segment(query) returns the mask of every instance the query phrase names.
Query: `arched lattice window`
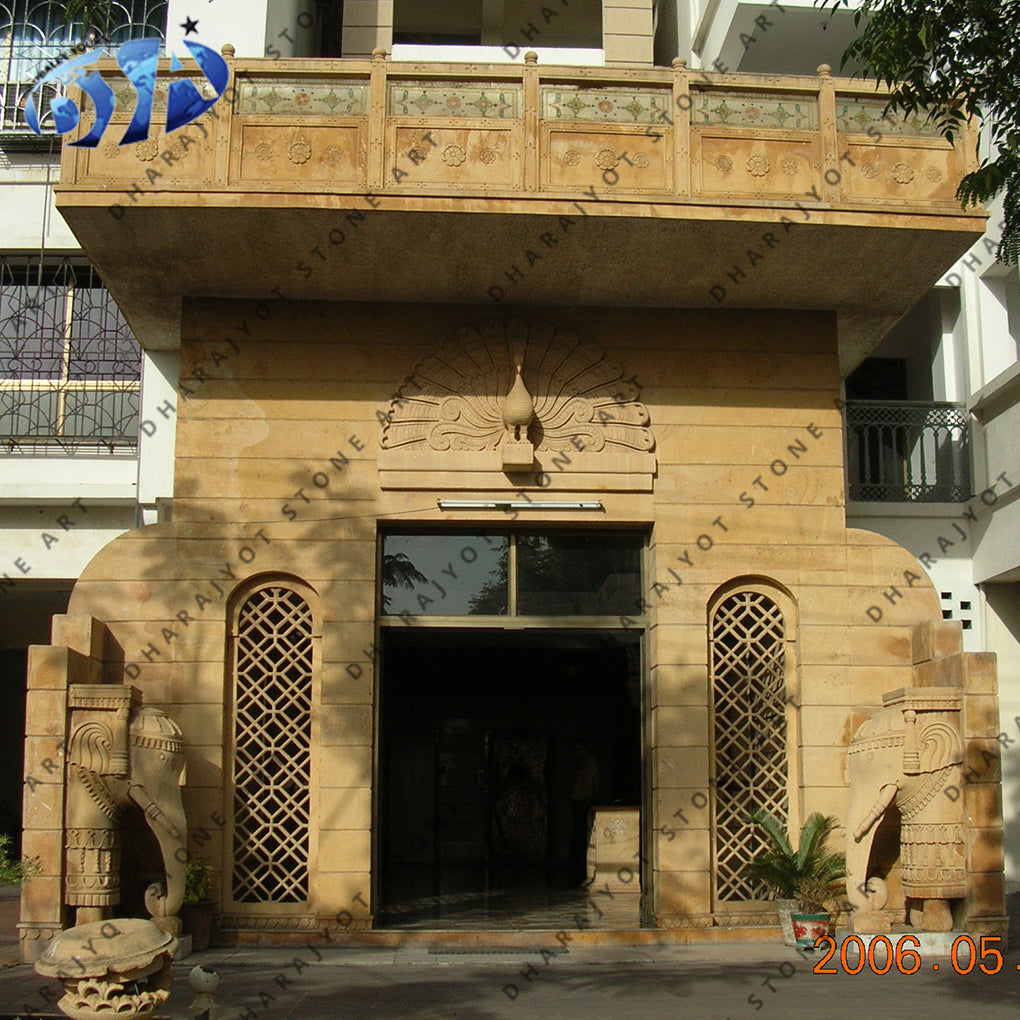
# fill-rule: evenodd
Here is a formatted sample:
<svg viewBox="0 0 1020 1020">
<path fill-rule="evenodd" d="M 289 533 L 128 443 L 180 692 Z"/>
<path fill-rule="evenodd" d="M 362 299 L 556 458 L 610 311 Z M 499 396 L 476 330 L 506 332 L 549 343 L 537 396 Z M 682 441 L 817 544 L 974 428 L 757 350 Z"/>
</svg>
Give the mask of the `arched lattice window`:
<svg viewBox="0 0 1020 1020">
<path fill-rule="evenodd" d="M 760 838 L 745 819 L 749 811 L 761 807 L 771 811 L 786 826 L 789 814 L 787 747 L 786 645 L 784 620 L 779 606 L 765 594 L 754 590 L 739 590 L 723 598 L 712 612 L 710 644 L 714 705 L 714 757 L 716 788 L 715 834 L 716 900 L 726 902 L 753 900 L 761 892 L 741 874 L 761 846 Z"/>
<path fill-rule="evenodd" d="M 298 903 L 308 900 L 311 768 L 311 721 L 314 637 L 312 611 L 300 593 L 280 584 L 254 590 L 243 602 L 237 616 L 234 646 L 235 705 L 233 783 L 234 792 L 232 898 L 237 903 Z"/>
</svg>

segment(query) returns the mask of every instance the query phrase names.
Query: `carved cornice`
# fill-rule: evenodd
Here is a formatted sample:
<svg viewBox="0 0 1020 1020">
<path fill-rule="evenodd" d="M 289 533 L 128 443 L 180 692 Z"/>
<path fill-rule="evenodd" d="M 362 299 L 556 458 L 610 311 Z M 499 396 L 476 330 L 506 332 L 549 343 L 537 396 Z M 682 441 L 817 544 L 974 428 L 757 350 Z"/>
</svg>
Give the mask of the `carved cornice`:
<svg viewBox="0 0 1020 1020">
<path fill-rule="evenodd" d="M 960 710 L 962 706 L 962 689 L 954 687 L 917 687 L 915 688 L 902 688 L 883 694 L 883 704 L 888 707 L 895 706 L 922 712 L 932 711 L 951 712 Z"/>
<path fill-rule="evenodd" d="M 110 711 L 141 704 L 141 692 L 133 686 L 116 684 L 70 684 L 67 690 L 68 707 L 72 708 Z"/>
</svg>

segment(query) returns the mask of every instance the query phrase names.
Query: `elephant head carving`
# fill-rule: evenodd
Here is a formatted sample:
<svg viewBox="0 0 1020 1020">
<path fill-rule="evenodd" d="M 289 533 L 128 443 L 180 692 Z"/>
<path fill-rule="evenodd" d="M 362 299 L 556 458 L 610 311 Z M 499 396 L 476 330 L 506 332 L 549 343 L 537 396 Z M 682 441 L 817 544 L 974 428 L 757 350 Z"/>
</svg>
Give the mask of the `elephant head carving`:
<svg viewBox="0 0 1020 1020">
<path fill-rule="evenodd" d="M 885 883 L 867 872 L 877 823 L 894 802 L 901 814 L 900 853 L 904 898 L 923 902 L 923 923 L 926 930 L 951 930 L 951 917 L 948 901 L 966 895 L 966 860 L 962 806 L 958 790 L 963 748 L 959 719 L 961 696 L 959 688 L 929 688 L 899 690 L 884 696 L 885 706 L 859 728 L 848 749 L 847 772 L 851 795 L 847 829 L 850 839 L 847 851 L 847 894 L 857 911 L 854 930 L 884 930 L 879 912 L 887 903 Z"/>
<path fill-rule="evenodd" d="M 77 924 L 103 919 L 120 898 L 120 815 L 129 801 L 139 805 L 159 844 L 167 877 L 166 890 L 154 883 L 146 892 L 146 905 L 157 924 L 175 930 L 175 918 L 183 900 L 187 829 L 180 788 L 184 759 L 182 732 L 161 710 L 142 706 L 139 692 L 132 687 L 109 685 L 75 685 L 69 689 L 70 733 L 67 748 L 67 775 L 65 903 L 78 909 Z"/>
</svg>

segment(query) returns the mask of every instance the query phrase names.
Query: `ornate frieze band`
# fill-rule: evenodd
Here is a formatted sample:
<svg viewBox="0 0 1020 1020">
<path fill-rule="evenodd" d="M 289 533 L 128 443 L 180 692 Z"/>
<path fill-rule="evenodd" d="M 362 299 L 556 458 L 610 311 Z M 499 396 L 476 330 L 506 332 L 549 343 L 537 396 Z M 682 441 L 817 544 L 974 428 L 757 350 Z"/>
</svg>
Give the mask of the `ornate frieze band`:
<svg viewBox="0 0 1020 1020">
<path fill-rule="evenodd" d="M 404 82 L 387 84 L 387 111 L 389 115 L 437 118 L 486 118 L 515 120 L 520 117 L 521 95 L 520 88 L 504 84 L 485 86 L 446 87 Z"/>
<path fill-rule="evenodd" d="M 837 130 L 846 133 L 863 134 L 868 133 L 875 138 L 891 135 L 903 137 L 941 137 L 941 133 L 935 124 L 919 114 L 905 115 L 899 112 L 886 113 L 886 102 L 880 99 L 856 99 L 850 100 L 836 97 L 836 116 Z"/>
<path fill-rule="evenodd" d="M 541 91 L 541 115 L 544 120 L 637 124 L 669 123 L 672 94 L 669 90 L 598 89 L 547 87 Z"/>
<path fill-rule="evenodd" d="M 691 122 L 693 126 L 709 126 L 818 131 L 818 107 L 813 97 L 791 95 L 785 96 L 768 93 L 713 91 L 692 94 Z"/>
<path fill-rule="evenodd" d="M 353 81 L 310 81 L 306 80 L 289 82 L 275 78 L 261 80 L 256 78 L 242 83 L 238 91 L 237 112 L 242 115 L 254 114 L 352 117 L 368 115 L 368 83 Z"/>
</svg>

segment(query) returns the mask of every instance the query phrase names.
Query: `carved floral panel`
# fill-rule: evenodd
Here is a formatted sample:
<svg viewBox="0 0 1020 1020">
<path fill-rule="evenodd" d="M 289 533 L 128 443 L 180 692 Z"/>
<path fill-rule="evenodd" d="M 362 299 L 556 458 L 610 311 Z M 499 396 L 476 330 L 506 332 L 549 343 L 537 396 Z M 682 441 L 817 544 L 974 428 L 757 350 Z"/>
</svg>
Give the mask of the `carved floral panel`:
<svg viewBox="0 0 1020 1020">
<path fill-rule="evenodd" d="M 244 124 L 241 131 L 240 162 L 239 174 L 242 180 L 276 180 L 285 181 L 308 180 L 341 182 L 354 186 L 363 180 L 364 148 L 361 128 L 353 126 L 286 125 Z"/>
<path fill-rule="evenodd" d="M 944 148 L 882 145 L 847 145 L 847 151 L 853 163 L 845 161 L 841 164 L 844 193 L 854 198 L 919 202 L 937 201 L 957 204 L 955 197 L 956 176 L 954 151 L 946 143 Z"/>
<path fill-rule="evenodd" d="M 462 127 L 432 128 L 423 136 L 422 129 L 391 125 L 389 153 L 386 164 L 386 185 L 419 186 L 424 183 L 446 183 L 468 187 L 514 187 L 520 162 L 511 127 L 473 128 Z"/>
<path fill-rule="evenodd" d="M 447 87 L 412 83 L 390 83 L 387 88 L 387 111 L 389 115 L 437 118 L 475 118 L 518 119 L 521 97 L 520 87 L 508 85 Z"/>
<path fill-rule="evenodd" d="M 604 133 L 545 127 L 544 132 L 542 171 L 542 187 L 585 190 L 612 188 L 613 193 L 661 191 L 669 187 L 669 148 L 643 133 Z"/>
<path fill-rule="evenodd" d="M 237 112 L 242 115 L 334 116 L 347 117 L 368 115 L 368 84 L 363 82 L 325 81 L 308 80 L 289 82 L 274 78 L 261 80 L 257 79 L 243 82 L 238 91 Z"/>
<path fill-rule="evenodd" d="M 905 115 L 901 112 L 885 114 L 885 101 L 877 99 L 846 99 L 836 97 L 836 113 L 837 131 L 864 134 L 871 130 L 871 137 L 876 137 L 874 132 L 879 131 L 882 136 L 941 137 L 939 130 L 921 114 Z"/>
<path fill-rule="evenodd" d="M 150 128 L 149 138 L 139 142 L 122 146 L 118 144 L 118 138 L 127 127 L 127 121 L 114 121 L 108 131 L 109 140 L 103 139 L 96 148 L 80 150 L 77 157 L 85 162 L 85 175 L 137 182 L 142 187 L 162 188 L 178 181 L 207 181 L 212 179 L 215 165 L 214 142 L 217 122 L 210 116 L 204 116 L 197 121 L 167 135 L 154 123 Z"/>
<path fill-rule="evenodd" d="M 544 87 L 541 93 L 541 117 L 546 120 L 573 121 L 590 121 L 606 123 L 645 124 L 668 124 L 661 114 L 669 115 L 673 95 L 670 90 L 594 89 L 559 87 Z"/>
<path fill-rule="evenodd" d="M 757 128 L 791 130 L 817 130 L 819 121 L 816 101 L 811 97 L 794 95 L 778 96 L 774 93 L 734 92 L 713 91 L 709 92 L 692 92 L 691 125 L 722 125 L 728 127 Z"/>
<path fill-rule="evenodd" d="M 730 135 L 704 133 L 695 139 L 692 156 L 696 187 L 708 193 L 728 194 L 804 196 L 820 178 L 819 140 L 815 138 L 799 141 L 738 137 Z"/>
</svg>

